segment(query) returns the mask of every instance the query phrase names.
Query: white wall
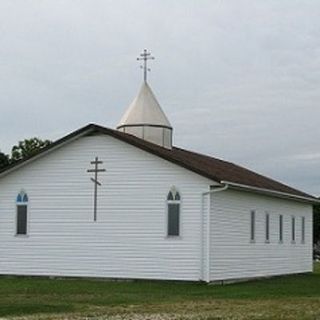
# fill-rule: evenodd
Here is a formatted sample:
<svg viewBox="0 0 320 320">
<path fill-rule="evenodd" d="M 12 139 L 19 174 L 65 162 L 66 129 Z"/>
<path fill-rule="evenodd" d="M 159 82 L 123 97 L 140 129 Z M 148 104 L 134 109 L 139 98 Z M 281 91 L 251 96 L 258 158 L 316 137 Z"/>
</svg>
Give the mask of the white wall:
<svg viewBox="0 0 320 320">
<path fill-rule="evenodd" d="M 108 136 L 95 136 L 82 138 L 54 152 L 19 169 L 0 179 L 0 274 L 83 276 L 103 277 L 194 280 L 205 279 L 208 273 L 207 252 L 207 220 L 208 196 L 201 197 L 212 182 L 176 165 Z M 211 280 L 229 279 L 308 271 L 312 271 L 312 210 L 310 205 L 237 191 L 229 190 L 211 195 L 210 264 L 209 276 Z M 182 198 L 181 225 L 181 237 L 177 239 L 166 238 L 166 197 L 171 185 L 177 186 Z M 15 236 L 16 196 L 23 188 L 29 195 L 28 217 L 28 237 Z M 90 180 L 91 175 L 86 172 L 95 156 L 99 156 L 107 173 L 100 174 L 98 221 L 93 222 L 93 184 Z M 256 243 L 250 243 L 250 213 L 252 209 L 256 210 Z M 278 216 L 281 212 L 284 216 L 284 244 L 278 244 Z M 270 212 L 270 244 L 265 244 L 265 211 Z M 291 244 L 291 215 L 296 215 L 296 244 Z M 301 245 L 301 215 L 306 217 L 306 243 Z"/>
<path fill-rule="evenodd" d="M 54 152 L 19 169 L 0 179 L 0 274 L 88 276 L 101 277 L 198 280 L 201 275 L 200 261 L 201 209 L 202 198 L 201 193 L 208 190 L 210 181 L 176 165 L 108 136 L 83 137 Z M 181 239 L 166 239 L 166 197 L 171 185 L 177 186 L 182 198 L 181 227 Z M 15 198 L 21 189 L 25 190 L 29 197 L 28 218 L 28 237 L 15 236 L 15 225 L 16 213 Z M 99 187 L 98 212 L 98 222 L 93 222 L 93 184 L 90 180 L 91 175 L 85 172 L 96 155 L 104 162 L 102 166 L 107 172 L 100 174 L 99 180 L 103 185 Z"/>
<path fill-rule="evenodd" d="M 210 280 L 234 279 L 304 272 L 312 271 L 312 206 L 289 200 L 280 199 L 238 191 L 227 190 L 223 192 L 213 194 L 211 200 L 211 233 Z M 250 242 L 250 210 L 256 210 L 255 243 Z M 270 213 L 270 243 L 265 242 L 265 212 Z M 296 244 L 291 243 L 291 215 L 296 217 Z M 284 240 L 282 244 L 279 243 L 279 214 L 283 215 Z M 305 216 L 305 244 L 301 243 L 301 216 Z"/>
</svg>

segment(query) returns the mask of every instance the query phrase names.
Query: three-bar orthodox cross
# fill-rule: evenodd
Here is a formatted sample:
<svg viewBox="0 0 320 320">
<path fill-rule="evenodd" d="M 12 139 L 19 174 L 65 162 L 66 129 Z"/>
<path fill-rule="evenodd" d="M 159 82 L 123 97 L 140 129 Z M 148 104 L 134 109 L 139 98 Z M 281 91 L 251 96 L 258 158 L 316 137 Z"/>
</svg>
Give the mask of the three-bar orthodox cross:
<svg viewBox="0 0 320 320">
<path fill-rule="evenodd" d="M 144 49 L 143 53 L 140 54 L 140 57 L 137 58 L 138 61 L 143 60 L 143 66 L 139 66 L 143 69 L 144 73 L 144 80 L 146 83 L 147 79 L 147 71 L 151 71 L 152 70 L 147 67 L 147 62 L 148 60 L 152 60 L 156 59 L 152 56 L 150 55 L 152 54 L 145 49 Z"/>
<path fill-rule="evenodd" d="M 100 169 L 98 168 L 99 164 L 100 164 L 104 163 L 97 158 L 99 157 L 95 157 L 95 160 L 90 162 L 90 163 L 94 165 L 94 169 L 88 169 L 87 172 L 94 173 L 94 178 L 91 178 L 91 180 L 94 184 L 94 221 L 98 220 L 97 219 L 97 191 L 98 185 L 101 186 L 101 184 L 98 180 L 98 174 L 99 172 L 103 172 L 107 171 L 104 169 Z"/>
</svg>

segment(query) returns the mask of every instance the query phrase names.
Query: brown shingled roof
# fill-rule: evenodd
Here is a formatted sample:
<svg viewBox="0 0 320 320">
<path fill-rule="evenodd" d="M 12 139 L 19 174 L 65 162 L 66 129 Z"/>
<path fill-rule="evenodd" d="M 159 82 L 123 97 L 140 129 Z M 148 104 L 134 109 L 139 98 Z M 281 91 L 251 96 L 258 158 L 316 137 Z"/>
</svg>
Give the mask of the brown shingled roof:
<svg viewBox="0 0 320 320">
<path fill-rule="evenodd" d="M 182 158 L 188 159 L 195 166 L 197 166 L 206 172 L 207 176 L 212 178 L 213 180 L 221 182 L 225 181 L 254 187 L 264 189 L 296 195 L 304 197 L 313 197 L 308 194 L 293 188 L 284 184 L 262 175 L 240 166 L 230 162 L 225 161 L 208 156 L 177 148 L 174 148 L 174 152 L 178 154 Z"/>
<path fill-rule="evenodd" d="M 308 194 L 271 179 L 235 164 L 212 157 L 175 147 L 168 149 L 141 139 L 129 134 L 121 132 L 93 124 L 90 124 L 68 135 L 48 146 L 44 148 L 37 154 L 27 159 L 18 162 L 0 171 L 0 175 L 12 170 L 17 167 L 33 159 L 38 157 L 42 154 L 46 153 L 58 146 L 80 136 L 98 133 L 106 134 L 135 146 L 194 172 L 200 175 L 220 183 L 225 181 L 257 188 L 289 194 L 295 196 L 317 199 Z"/>
</svg>

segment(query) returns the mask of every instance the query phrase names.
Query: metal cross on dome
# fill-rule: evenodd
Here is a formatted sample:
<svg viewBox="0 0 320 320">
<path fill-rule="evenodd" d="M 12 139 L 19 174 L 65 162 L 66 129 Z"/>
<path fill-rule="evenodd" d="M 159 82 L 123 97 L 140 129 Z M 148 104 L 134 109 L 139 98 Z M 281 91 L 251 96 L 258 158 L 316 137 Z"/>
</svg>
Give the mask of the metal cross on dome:
<svg viewBox="0 0 320 320">
<path fill-rule="evenodd" d="M 140 54 L 140 57 L 137 58 L 138 61 L 143 61 L 143 65 L 140 66 L 140 68 L 142 68 L 144 72 L 144 81 L 147 82 L 147 72 L 152 70 L 147 67 L 147 62 L 148 60 L 152 60 L 156 59 L 150 54 L 152 53 L 148 52 L 147 53 L 147 49 L 144 49 L 143 53 Z"/>
<path fill-rule="evenodd" d="M 97 158 L 99 157 L 95 157 L 95 160 L 90 162 L 90 163 L 94 165 L 94 169 L 88 169 L 87 172 L 94 173 L 94 178 L 90 178 L 91 180 L 94 184 L 94 221 L 98 220 L 97 219 L 97 189 L 98 185 L 101 186 L 101 184 L 98 180 L 98 174 L 99 172 L 103 172 L 107 171 L 104 169 L 100 169 L 99 170 L 98 165 L 104 163 Z"/>
</svg>

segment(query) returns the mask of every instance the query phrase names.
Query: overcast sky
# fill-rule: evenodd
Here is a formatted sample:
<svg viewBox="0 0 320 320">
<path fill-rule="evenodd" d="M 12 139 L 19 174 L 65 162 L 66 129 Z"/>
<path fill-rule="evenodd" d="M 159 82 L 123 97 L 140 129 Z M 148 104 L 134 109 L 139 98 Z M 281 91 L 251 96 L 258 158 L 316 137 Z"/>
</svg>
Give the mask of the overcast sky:
<svg viewBox="0 0 320 320">
<path fill-rule="evenodd" d="M 166 1 L 162 0 L 99 1 L 95 0 L 0 0 L 0 149 L 8 153 L 12 145 L 25 138 L 35 136 L 54 140 L 91 122 L 114 128 L 140 87 L 143 76 L 135 57 L 147 47 L 157 59 L 150 64 L 149 82 L 174 128 L 174 145 L 205 153 L 240 164 L 315 195 L 320 194 L 320 0 L 267 0 Z"/>
</svg>

